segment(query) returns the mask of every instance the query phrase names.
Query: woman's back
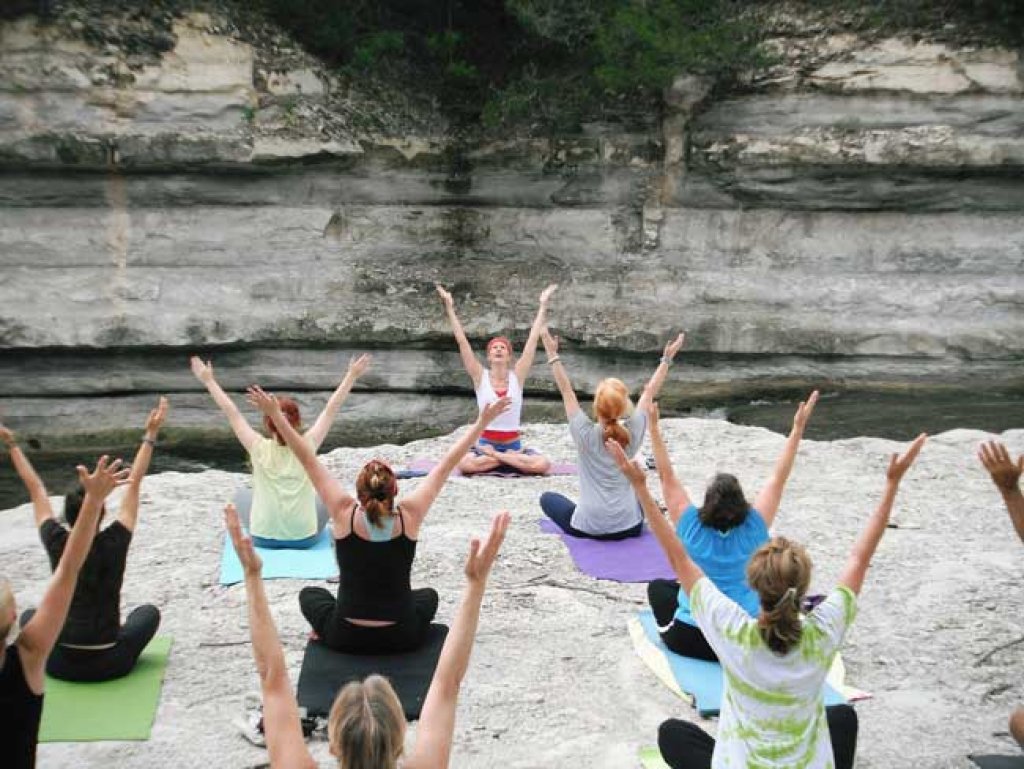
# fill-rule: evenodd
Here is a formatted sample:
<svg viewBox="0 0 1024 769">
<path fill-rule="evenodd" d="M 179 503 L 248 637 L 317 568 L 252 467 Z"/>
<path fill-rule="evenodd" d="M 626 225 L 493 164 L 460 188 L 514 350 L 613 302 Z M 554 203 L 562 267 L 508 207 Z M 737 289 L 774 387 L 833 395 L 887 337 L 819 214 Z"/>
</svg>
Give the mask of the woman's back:
<svg viewBox="0 0 1024 769">
<path fill-rule="evenodd" d="M 252 444 L 249 452 L 252 466 L 253 490 L 250 520 L 250 533 L 261 538 L 280 540 L 302 540 L 317 533 L 316 497 L 314 489 L 303 466 L 289 447 L 280 444 L 274 439 L 261 437 Z"/>
<path fill-rule="evenodd" d="M 833 754 L 824 708 L 823 689 L 826 677 L 856 613 L 856 595 L 846 587 L 838 587 L 804 619 L 800 640 L 789 652 L 780 656 L 768 648 L 759 631 L 758 622 L 716 588 L 707 577 L 701 577 L 693 587 L 690 598 L 693 615 L 725 669 L 725 685 L 713 766 L 806 767 L 810 769 L 832 766 Z"/>
<path fill-rule="evenodd" d="M 411 579 L 411 567 L 416 554 L 417 541 L 407 535 L 401 510 L 385 518 L 381 526 L 372 526 L 363 511 L 353 506 L 351 517 L 351 529 L 347 536 L 334 540 L 339 568 L 339 609 L 343 616 L 372 620 L 396 620 L 407 610 L 412 600 Z"/>
</svg>

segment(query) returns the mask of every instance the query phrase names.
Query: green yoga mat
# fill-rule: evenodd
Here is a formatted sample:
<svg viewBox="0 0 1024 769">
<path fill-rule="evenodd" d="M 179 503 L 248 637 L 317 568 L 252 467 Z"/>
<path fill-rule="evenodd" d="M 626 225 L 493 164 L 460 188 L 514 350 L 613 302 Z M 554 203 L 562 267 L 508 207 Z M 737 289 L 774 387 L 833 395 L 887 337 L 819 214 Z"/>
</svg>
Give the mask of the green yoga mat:
<svg viewBox="0 0 1024 769">
<path fill-rule="evenodd" d="M 646 769 L 669 769 L 669 765 L 663 761 L 658 747 L 646 747 L 640 749 L 639 754 L 642 766 Z"/>
<path fill-rule="evenodd" d="M 73 683 L 46 677 L 44 703 L 39 736 L 39 742 L 72 742 L 118 740 L 149 740 L 159 700 L 162 683 L 172 640 L 170 636 L 157 636 L 149 644 L 140 657 L 133 671 L 123 678 L 97 683 Z"/>
</svg>

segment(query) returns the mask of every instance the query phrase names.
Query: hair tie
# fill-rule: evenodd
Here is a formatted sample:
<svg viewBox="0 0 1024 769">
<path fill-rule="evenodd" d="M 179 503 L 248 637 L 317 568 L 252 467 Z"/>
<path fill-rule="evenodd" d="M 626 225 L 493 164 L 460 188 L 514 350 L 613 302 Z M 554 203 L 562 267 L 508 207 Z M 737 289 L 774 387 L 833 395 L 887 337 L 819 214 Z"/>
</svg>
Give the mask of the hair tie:
<svg viewBox="0 0 1024 769">
<path fill-rule="evenodd" d="M 795 606 L 797 592 L 795 587 L 789 587 L 784 594 L 776 604 L 774 608 L 776 610 L 780 608 L 786 600 L 793 602 Z"/>
</svg>

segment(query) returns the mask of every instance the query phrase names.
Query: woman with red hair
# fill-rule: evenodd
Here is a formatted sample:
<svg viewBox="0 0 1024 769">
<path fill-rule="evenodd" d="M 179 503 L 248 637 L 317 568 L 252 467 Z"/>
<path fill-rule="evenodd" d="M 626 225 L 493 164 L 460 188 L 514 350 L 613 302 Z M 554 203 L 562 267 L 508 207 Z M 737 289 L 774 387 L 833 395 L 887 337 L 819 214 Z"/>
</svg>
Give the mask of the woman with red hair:
<svg viewBox="0 0 1024 769">
<path fill-rule="evenodd" d="M 472 381 L 480 411 L 503 396 L 509 398 L 511 407 L 488 428 L 459 464 L 459 471 L 465 475 L 488 472 L 504 468 L 523 474 L 540 475 L 547 473 L 551 465 L 550 460 L 530 449 L 523 449 L 519 432 L 523 399 L 523 386 L 531 368 L 542 328 L 545 324 L 547 304 L 558 285 L 552 283 L 541 292 L 539 308 L 521 356 L 514 361 L 512 344 L 506 337 L 498 336 L 491 339 L 486 346 L 488 368 L 484 368 L 476 357 L 454 309 L 453 296 L 439 284 L 436 289 L 443 302 L 458 345 L 463 364 Z"/>
<path fill-rule="evenodd" d="M 211 363 L 193 355 L 191 359 L 192 372 L 208 391 L 227 418 L 237 438 L 248 453 L 252 470 L 252 488 L 241 488 L 235 496 L 234 502 L 244 526 L 249 531 L 255 546 L 274 549 L 304 549 L 313 546 L 319 539 L 328 517 L 326 509 L 316 493 L 308 476 L 272 421 L 264 415 L 263 423 L 268 437 L 264 437 L 251 427 L 232 400 L 216 381 Z M 323 442 L 340 408 L 355 382 L 369 367 L 370 355 L 363 355 L 351 360 L 345 376 L 312 426 L 302 434 L 314 453 Z M 279 401 L 282 412 L 292 428 L 301 429 L 301 416 L 297 402 L 283 396 Z"/>
<path fill-rule="evenodd" d="M 604 444 L 613 440 L 632 456 L 639 450 L 646 431 L 646 406 L 660 391 L 672 362 L 685 341 L 682 333 L 666 344 L 661 360 L 634 409 L 626 385 L 617 378 L 605 378 L 595 389 L 594 406 L 595 422 L 580 408 L 574 390 L 558 353 L 558 341 L 544 326 L 542 336 L 548 363 L 563 400 L 572 438 L 577 448 L 580 485 L 580 500 L 578 504 L 556 492 L 543 492 L 540 501 L 543 512 L 565 532 L 573 536 L 607 540 L 618 540 L 641 535 L 643 516 L 638 499 Z"/>
</svg>

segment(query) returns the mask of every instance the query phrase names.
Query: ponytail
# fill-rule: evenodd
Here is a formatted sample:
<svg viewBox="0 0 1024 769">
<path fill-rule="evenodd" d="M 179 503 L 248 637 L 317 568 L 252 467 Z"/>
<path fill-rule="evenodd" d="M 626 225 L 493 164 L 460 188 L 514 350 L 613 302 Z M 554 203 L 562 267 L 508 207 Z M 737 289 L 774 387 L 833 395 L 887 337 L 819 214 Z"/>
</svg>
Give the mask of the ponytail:
<svg viewBox="0 0 1024 769">
<path fill-rule="evenodd" d="M 627 414 L 631 407 L 626 386 L 621 380 L 614 378 L 608 378 L 601 381 L 596 388 L 594 402 L 594 412 L 596 417 L 602 425 L 604 441 L 615 440 L 625 451 L 629 446 L 630 434 L 618 421 Z"/>
<path fill-rule="evenodd" d="M 761 611 L 758 618 L 759 634 L 770 650 L 780 656 L 788 653 L 799 644 L 802 636 L 802 623 L 800 612 L 803 598 L 809 588 L 812 566 L 809 556 L 802 546 L 783 537 L 775 537 L 755 552 L 747 566 L 747 578 L 751 587 L 758 592 L 761 604 Z"/>
<path fill-rule="evenodd" d="M 379 526 L 385 516 L 390 516 L 393 511 L 394 498 L 397 493 L 397 481 L 393 471 L 388 464 L 380 460 L 372 460 L 365 465 L 358 476 L 356 484 L 358 499 L 372 525 Z"/>
</svg>

